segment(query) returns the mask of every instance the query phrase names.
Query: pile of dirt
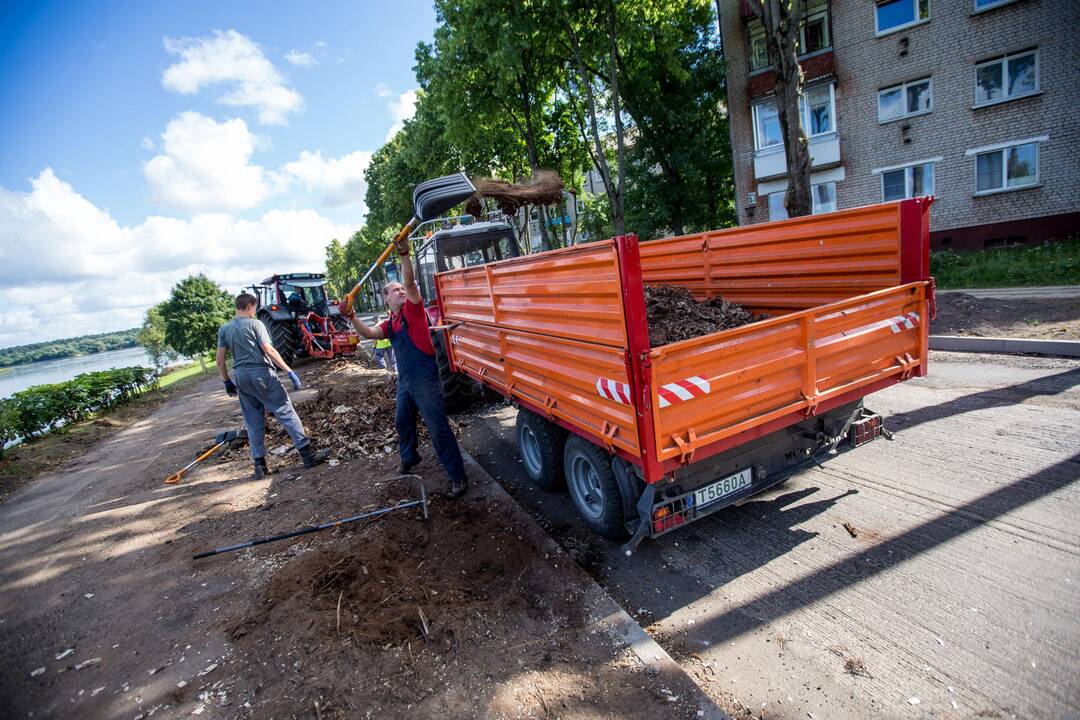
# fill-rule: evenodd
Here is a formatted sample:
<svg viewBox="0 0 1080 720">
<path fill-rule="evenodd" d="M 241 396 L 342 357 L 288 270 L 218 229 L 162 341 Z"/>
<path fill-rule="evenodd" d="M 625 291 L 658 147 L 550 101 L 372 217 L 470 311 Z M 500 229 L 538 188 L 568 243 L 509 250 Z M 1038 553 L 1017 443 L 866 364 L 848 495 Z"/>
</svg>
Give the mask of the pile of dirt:
<svg viewBox="0 0 1080 720">
<path fill-rule="evenodd" d="M 397 436 L 395 426 L 396 400 L 396 375 L 382 370 L 365 368 L 355 363 L 328 363 L 316 370 L 315 383 L 319 390 L 318 397 L 297 408 L 308 434 L 320 447 L 332 448 L 335 458 L 341 460 L 383 456 L 397 452 Z M 292 463 L 287 454 L 292 442 L 277 422 L 268 425 L 267 442 L 271 458 L 277 455 Z M 418 418 L 418 434 L 421 445 L 427 443 L 429 436 L 422 420 Z M 451 427 L 457 432 L 455 421 L 451 418 Z"/>
<path fill-rule="evenodd" d="M 690 291 L 685 288 L 666 285 L 652 285 L 645 288 L 645 305 L 651 346 L 656 347 L 737 327 L 763 319 L 763 315 L 756 316 L 741 306 L 718 297 L 702 302 L 696 301 Z"/>
</svg>

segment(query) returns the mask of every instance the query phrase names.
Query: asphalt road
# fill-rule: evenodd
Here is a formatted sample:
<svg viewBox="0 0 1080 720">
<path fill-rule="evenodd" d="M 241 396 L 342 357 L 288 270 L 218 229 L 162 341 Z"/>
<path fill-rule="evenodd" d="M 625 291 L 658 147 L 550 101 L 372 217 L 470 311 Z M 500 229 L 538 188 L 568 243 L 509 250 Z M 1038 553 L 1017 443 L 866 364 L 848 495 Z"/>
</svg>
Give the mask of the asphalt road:
<svg viewBox="0 0 1080 720">
<path fill-rule="evenodd" d="M 1080 360 L 932 353 L 930 375 L 871 395 L 867 405 L 885 415 L 896 436 L 841 454 L 774 489 L 643 546 L 631 559 L 621 556 L 616 545 L 593 536 L 576 519 L 566 494 L 547 494 L 528 485 L 513 442 L 514 409 L 491 403 L 465 417 L 464 444 L 482 463 L 732 715 L 775 718 L 960 717 L 1060 718 L 1080 716 L 1080 389 Z"/>
</svg>

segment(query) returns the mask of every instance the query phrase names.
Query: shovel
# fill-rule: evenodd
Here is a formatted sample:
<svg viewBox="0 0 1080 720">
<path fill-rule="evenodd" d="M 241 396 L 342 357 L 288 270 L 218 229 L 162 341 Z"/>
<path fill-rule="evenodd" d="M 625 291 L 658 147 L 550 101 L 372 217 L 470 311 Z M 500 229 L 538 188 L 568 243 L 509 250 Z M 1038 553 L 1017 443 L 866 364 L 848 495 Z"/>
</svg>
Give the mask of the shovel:
<svg viewBox="0 0 1080 720">
<path fill-rule="evenodd" d="M 212 455 L 223 446 L 238 439 L 247 439 L 247 430 L 246 429 L 224 431 L 218 434 L 214 439 L 215 444 L 209 449 L 185 467 L 163 480 L 165 484 L 178 484 L 186 472 L 200 462 L 206 459 Z"/>
<path fill-rule="evenodd" d="M 396 243 L 408 237 L 419 223 L 437 218 L 453 207 L 465 201 L 476 192 L 476 188 L 466 175 L 462 172 L 425 181 L 414 188 L 413 196 L 414 216 L 399 232 L 361 279 L 347 295 L 339 306 L 346 315 L 350 314 L 355 300 L 363 285 L 374 272 L 389 256 Z"/>
</svg>

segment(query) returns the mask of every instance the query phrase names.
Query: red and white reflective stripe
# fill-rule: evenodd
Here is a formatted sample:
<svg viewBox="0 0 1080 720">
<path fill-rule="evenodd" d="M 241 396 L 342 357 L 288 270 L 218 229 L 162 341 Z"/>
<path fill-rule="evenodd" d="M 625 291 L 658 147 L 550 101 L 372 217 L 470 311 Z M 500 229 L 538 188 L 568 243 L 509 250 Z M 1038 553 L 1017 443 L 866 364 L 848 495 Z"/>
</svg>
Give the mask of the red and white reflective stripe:
<svg viewBox="0 0 1080 720">
<path fill-rule="evenodd" d="M 919 324 L 920 317 L 918 312 L 909 312 L 904 315 L 895 316 L 889 320 L 891 330 L 894 334 L 899 333 L 904 329 L 912 329 Z"/>
<path fill-rule="evenodd" d="M 596 382 L 596 387 L 597 391 L 600 396 L 614 401 L 621 404 L 631 405 L 631 395 L 629 385 L 606 378 L 598 378 Z"/>
<path fill-rule="evenodd" d="M 683 380 L 663 385 L 657 391 L 660 407 L 664 408 L 676 403 L 685 401 L 708 394 L 711 389 L 709 381 L 701 376 L 693 376 Z"/>
</svg>

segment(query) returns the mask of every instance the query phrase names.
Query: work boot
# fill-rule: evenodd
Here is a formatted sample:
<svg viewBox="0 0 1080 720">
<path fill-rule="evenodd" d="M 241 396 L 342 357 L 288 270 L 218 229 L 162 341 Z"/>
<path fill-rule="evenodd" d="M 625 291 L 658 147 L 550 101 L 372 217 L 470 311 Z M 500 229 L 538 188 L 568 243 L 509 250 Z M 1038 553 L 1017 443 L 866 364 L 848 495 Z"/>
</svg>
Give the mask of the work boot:
<svg viewBox="0 0 1080 720">
<path fill-rule="evenodd" d="M 258 458 L 254 458 L 253 462 L 254 468 L 254 480 L 261 480 L 270 474 L 265 457 Z"/>
<path fill-rule="evenodd" d="M 455 499 L 462 497 L 466 493 L 468 484 L 466 477 L 454 479 L 449 480 L 449 488 L 448 497 Z"/>
<path fill-rule="evenodd" d="M 298 449 L 301 456 L 305 468 L 312 468 L 326 461 L 330 454 L 330 450 L 326 449 L 317 451 L 312 443 Z"/>
<path fill-rule="evenodd" d="M 399 475 L 409 474 L 411 470 L 417 466 L 422 462 L 422 458 L 418 456 L 414 461 L 407 462 L 403 460 L 399 463 L 398 470 Z"/>
</svg>

